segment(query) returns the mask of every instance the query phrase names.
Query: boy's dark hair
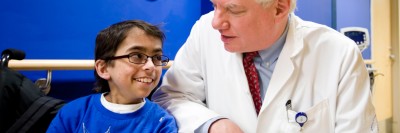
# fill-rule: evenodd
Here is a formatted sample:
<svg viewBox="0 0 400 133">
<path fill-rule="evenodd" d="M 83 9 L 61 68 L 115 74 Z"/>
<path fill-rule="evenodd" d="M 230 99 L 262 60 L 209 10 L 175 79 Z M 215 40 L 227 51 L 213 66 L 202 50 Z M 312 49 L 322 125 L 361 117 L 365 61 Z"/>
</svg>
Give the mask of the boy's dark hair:
<svg viewBox="0 0 400 133">
<path fill-rule="evenodd" d="M 117 23 L 116 23 L 107 28 L 102 30 L 98 33 L 96 38 L 95 53 L 95 61 L 99 60 L 100 59 L 104 60 L 106 58 L 110 57 L 115 56 L 115 54 L 122 41 L 127 37 L 127 35 L 132 28 L 138 28 L 144 31 L 146 35 L 154 37 L 157 39 L 161 39 L 162 44 L 165 38 L 164 34 L 158 27 L 141 20 L 127 20 Z M 96 80 L 95 87 L 95 91 L 100 92 L 109 92 L 110 90 L 109 86 L 108 81 L 102 78 L 98 75 L 96 71 L 94 72 Z M 105 60 L 107 64 L 111 64 L 112 60 Z"/>
</svg>

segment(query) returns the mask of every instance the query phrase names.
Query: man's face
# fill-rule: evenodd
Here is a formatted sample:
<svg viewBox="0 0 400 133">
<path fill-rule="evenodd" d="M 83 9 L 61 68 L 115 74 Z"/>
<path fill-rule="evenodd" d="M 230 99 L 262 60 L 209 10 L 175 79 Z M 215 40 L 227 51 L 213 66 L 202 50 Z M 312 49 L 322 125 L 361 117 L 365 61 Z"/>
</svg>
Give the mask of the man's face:
<svg viewBox="0 0 400 133">
<path fill-rule="evenodd" d="M 266 7 L 264 7 L 260 4 L 255 2 L 255 0 L 212 0 L 214 7 L 214 17 L 212 23 L 213 28 L 219 31 L 221 35 L 221 39 L 224 43 L 225 49 L 230 52 L 248 52 L 261 50 L 267 48 L 271 45 L 278 39 L 280 35 L 280 31 L 276 23 L 275 17 L 276 12 L 275 3 L 273 2 Z"/>
</svg>

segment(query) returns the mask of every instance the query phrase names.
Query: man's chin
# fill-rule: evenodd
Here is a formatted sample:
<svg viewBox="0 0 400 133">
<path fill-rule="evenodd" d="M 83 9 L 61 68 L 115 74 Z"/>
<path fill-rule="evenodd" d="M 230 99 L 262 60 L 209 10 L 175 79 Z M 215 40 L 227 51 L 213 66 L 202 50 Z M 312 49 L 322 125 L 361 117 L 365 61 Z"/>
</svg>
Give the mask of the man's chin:
<svg viewBox="0 0 400 133">
<path fill-rule="evenodd" d="M 228 46 L 225 44 L 224 45 L 225 50 L 231 53 L 242 53 L 243 51 L 243 49 L 240 49 L 236 47 L 232 47 Z M 232 45 L 231 43 L 230 45 Z"/>
</svg>

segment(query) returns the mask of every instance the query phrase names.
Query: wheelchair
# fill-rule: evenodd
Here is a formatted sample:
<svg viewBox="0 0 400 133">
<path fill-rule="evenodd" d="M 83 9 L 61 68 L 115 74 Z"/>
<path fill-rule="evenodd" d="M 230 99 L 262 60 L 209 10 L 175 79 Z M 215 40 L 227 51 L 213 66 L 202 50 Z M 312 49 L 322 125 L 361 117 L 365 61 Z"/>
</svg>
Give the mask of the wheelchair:
<svg viewBox="0 0 400 133">
<path fill-rule="evenodd" d="M 20 73 L 8 67 L 9 60 L 23 60 L 25 57 L 25 53 L 22 51 L 14 49 L 7 49 L 2 52 L 0 71 L 0 133 L 14 133 L 18 132 L 25 133 L 41 133 L 46 131 L 50 123 L 57 113 L 60 108 L 66 103 L 62 100 L 47 96 L 42 92 L 40 88 L 36 85 L 29 79 Z"/>
</svg>

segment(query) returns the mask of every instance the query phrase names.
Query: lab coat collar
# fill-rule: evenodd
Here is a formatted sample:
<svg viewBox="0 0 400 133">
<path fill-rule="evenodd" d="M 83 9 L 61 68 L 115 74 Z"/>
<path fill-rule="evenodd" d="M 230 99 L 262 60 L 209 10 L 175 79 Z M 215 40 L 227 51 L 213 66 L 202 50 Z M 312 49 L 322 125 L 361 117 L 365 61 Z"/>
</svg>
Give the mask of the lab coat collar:
<svg viewBox="0 0 400 133">
<path fill-rule="evenodd" d="M 286 95 L 290 95 L 291 90 L 284 88 L 294 88 L 295 80 L 298 74 L 295 70 L 296 59 L 297 55 L 300 55 L 302 50 L 304 46 L 302 38 L 302 35 L 299 30 L 301 28 L 302 20 L 293 14 L 290 14 L 291 19 L 289 21 L 289 29 L 284 46 L 278 60 L 269 85 L 268 90 L 265 95 L 262 107 L 259 115 L 262 115 L 263 111 L 267 109 L 270 104 L 274 102 L 274 100 L 281 100 L 275 98 L 279 94 Z M 286 92 L 280 92 L 284 90 Z"/>
</svg>

